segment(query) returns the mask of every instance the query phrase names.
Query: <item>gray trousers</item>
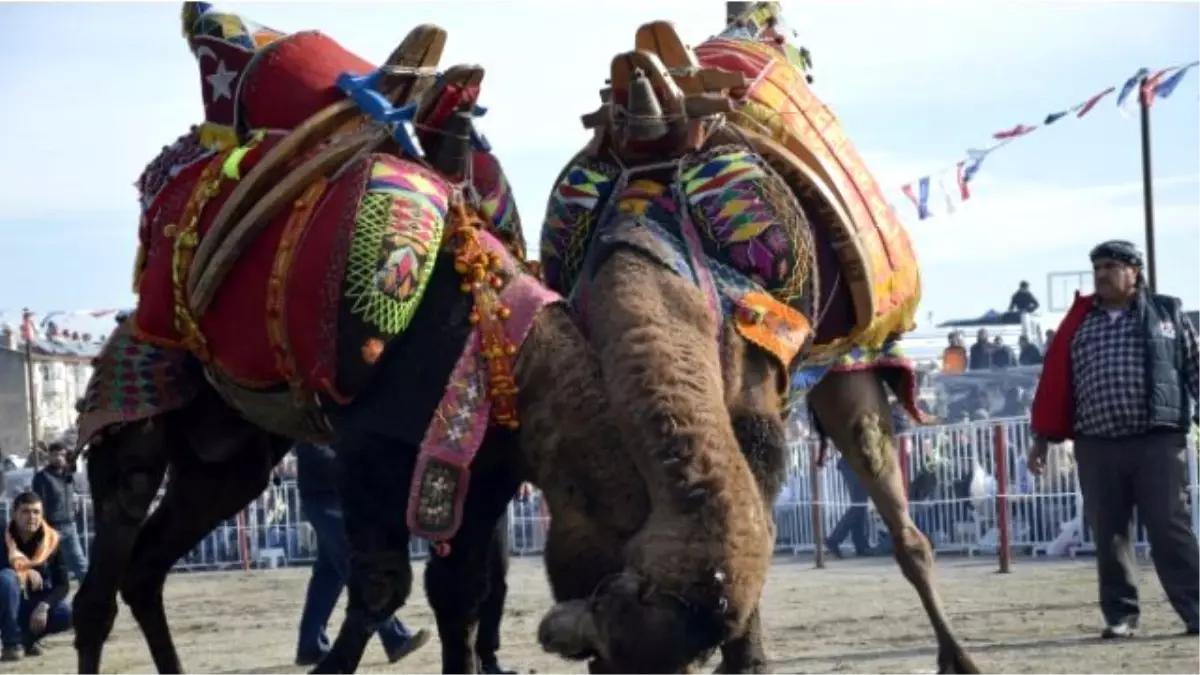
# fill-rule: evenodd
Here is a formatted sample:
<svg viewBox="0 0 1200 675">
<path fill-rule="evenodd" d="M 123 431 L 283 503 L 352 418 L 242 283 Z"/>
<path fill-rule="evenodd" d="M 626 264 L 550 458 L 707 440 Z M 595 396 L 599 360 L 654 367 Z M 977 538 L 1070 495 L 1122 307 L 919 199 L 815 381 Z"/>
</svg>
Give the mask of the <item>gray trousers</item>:
<svg viewBox="0 0 1200 675">
<path fill-rule="evenodd" d="M 1086 512 L 1094 533 L 1099 583 L 1100 608 L 1108 626 L 1124 621 L 1137 622 L 1140 613 L 1133 546 L 1133 514 L 1135 506 L 1145 528 L 1157 574 L 1171 604 L 1187 625 L 1195 625 L 1200 618 L 1200 555 L 1186 500 L 1187 479 L 1186 436 L 1182 433 L 1158 432 L 1146 435 L 1115 439 L 1081 437 L 1075 440 L 1075 453 Z"/>
</svg>

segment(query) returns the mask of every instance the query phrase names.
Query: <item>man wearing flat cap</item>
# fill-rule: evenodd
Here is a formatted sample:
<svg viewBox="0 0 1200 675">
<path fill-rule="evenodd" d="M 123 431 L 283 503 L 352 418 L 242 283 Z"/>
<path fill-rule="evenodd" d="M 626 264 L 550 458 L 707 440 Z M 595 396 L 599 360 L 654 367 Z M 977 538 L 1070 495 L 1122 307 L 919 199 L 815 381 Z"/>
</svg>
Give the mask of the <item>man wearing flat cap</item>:
<svg viewBox="0 0 1200 675">
<path fill-rule="evenodd" d="M 1140 619 L 1132 541 L 1133 510 L 1136 506 L 1148 536 L 1156 572 L 1170 602 L 1191 636 L 1200 632 L 1200 556 L 1185 499 L 1187 482 L 1186 435 L 1196 415 L 1200 369 L 1195 329 L 1181 312 L 1180 299 L 1150 292 L 1145 283 L 1142 254 L 1128 241 L 1108 241 L 1092 249 L 1095 295 L 1078 295 L 1047 352 L 1030 419 L 1036 442 L 1029 458 L 1029 469 L 1037 475 L 1044 469 L 1047 444 L 1073 439 L 1084 505 L 1095 536 L 1100 606 L 1106 624 L 1104 638 L 1131 637 Z"/>
</svg>

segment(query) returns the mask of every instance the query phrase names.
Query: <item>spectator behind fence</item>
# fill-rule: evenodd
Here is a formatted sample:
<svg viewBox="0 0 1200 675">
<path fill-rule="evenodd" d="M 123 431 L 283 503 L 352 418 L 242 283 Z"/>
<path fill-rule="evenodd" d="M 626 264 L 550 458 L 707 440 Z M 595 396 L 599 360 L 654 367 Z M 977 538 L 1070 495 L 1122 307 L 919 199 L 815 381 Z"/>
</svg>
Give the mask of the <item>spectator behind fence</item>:
<svg viewBox="0 0 1200 675">
<path fill-rule="evenodd" d="M 968 362 L 968 355 L 966 350 L 962 343 L 962 337 L 959 332 L 955 331 L 948 334 L 948 345 L 944 350 L 942 354 L 942 373 L 955 374 L 961 373 L 967 370 Z"/>
<path fill-rule="evenodd" d="M 57 440 L 46 447 L 47 466 L 35 474 L 30 489 L 41 498 L 47 523 L 56 530 L 60 538 L 59 546 L 69 570 L 76 580 L 82 581 L 86 574 L 87 565 L 76 523 L 79 501 L 74 480 L 74 471 L 68 460 L 66 446 Z"/>
<path fill-rule="evenodd" d="M 1039 309 L 1040 304 L 1036 298 L 1029 289 L 1029 282 L 1024 280 L 1019 283 L 1019 289 L 1012 295 L 1008 309 L 1009 312 L 1033 313 Z"/>
<path fill-rule="evenodd" d="M 977 333 L 977 339 L 970 349 L 970 360 L 969 366 L 970 370 L 985 370 L 991 368 L 991 354 L 992 346 L 989 342 L 987 329 L 980 328 Z"/>
<path fill-rule="evenodd" d="M 857 556 L 866 556 L 871 553 L 868 537 L 869 518 L 868 511 L 868 493 L 844 455 L 839 456 L 837 467 L 850 500 L 851 504 L 824 542 L 828 550 L 839 559 L 843 557 L 840 546 L 849 535 Z"/>
<path fill-rule="evenodd" d="M 1018 338 L 1019 351 L 1018 362 L 1022 366 L 1040 365 L 1043 361 L 1043 356 L 1041 350 L 1029 340 L 1028 336 L 1022 335 Z"/>
<path fill-rule="evenodd" d="M 1007 368 L 1016 365 L 1016 360 L 1010 347 L 1004 344 L 1001 336 L 995 336 L 993 343 L 993 348 L 991 354 L 991 364 L 993 368 Z"/>
<path fill-rule="evenodd" d="M 13 500 L 14 515 L 5 532 L 5 556 L 0 562 L 0 661 L 8 662 L 19 661 L 23 655 L 36 656 L 42 653 L 38 640 L 45 635 L 63 632 L 70 627 L 70 609 L 66 601 L 69 588 L 68 570 L 60 548 L 59 534 L 43 518 L 43 502 L 34 492 L 23 492 Z"/>
<path fill-rule="evenodd" d="M 1140 612 L 1131 534 L 1134 507 L 1143 519 L 1157 574 L 1171 604 L 1184 622 L 1188 635 L 1200 634 L 1200 555 L 1185 499 L 1187 480 L 1186 453 L 1189 422 L 1195 420 L 1200 378 L 1196 332 L 1180 311 L 1180 299 L 1153 293 L 1146 287 L 1142 255 L 1131 242 L 1109 240 L 1092 250 L 1095 296 L 1077 296 L 1047 354 L 1034 403 L 1031 424 L 1037 440 L 1029 458 L 1029 470 L 1038 475 L 1045 469 L 1047 444 L 1072 438 L 1085 507 L 1096 541 L 1100 606 L 1106 625 L 1102 635 L 1107 638 L 1131 636 L 1137 628 Z"/>
</svg>

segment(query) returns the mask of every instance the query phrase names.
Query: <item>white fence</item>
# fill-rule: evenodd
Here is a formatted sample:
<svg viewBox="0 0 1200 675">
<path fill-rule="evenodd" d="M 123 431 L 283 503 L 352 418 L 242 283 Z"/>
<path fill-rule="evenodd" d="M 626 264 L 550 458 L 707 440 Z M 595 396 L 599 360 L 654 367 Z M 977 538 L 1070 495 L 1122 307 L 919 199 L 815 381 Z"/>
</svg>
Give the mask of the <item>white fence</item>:
<svg viewBox="0 0 1200 675">
<path fill-rule="evenodd" d="M 1013 555 L 1071 554 L 1092 548 L 1072 461 L 1052 461 L 1045 476 L 1034 478 L 1024 466 L 1030 439 L 1026 419 L 1012 419 L 916 429 L 900 437 L 902 467 L 910 492 L 910 514 L 940 553 L 997 556 L 1002 571 L 1007 569 Z M 240 568 L 311 563 L 316 545 L 309 525 L 302 517 L 295 483 L 288 481 L 270 488 L 235 518 L 219 526 L 176 566 L 181 570 Z M 823 565 L 824 546 L 817 546 L 853 504 L 837 466 L 838 454 L 831 447 L 826 465 L 813 471 L 817 448 L 814 442 L 800 441 L 793 443 L 788 479 L 775 509 L 778 530 L 776 552 L 782 554 L 816 553 L 818 566 Z M 514 555 L 541 554 L 549 517 L 538 494 L 524 501 L 514 501 L 509 507 L 510 548 Z M 1195 435 L 1189 439 L 1188 482 L 1193 529 L 1200 532 L 1200 481 L 1198 477 Z M 868 541 L 887 550 L 887 530 L 869 510 Z M 79 522 L 87 547 L 91 538 L 90 504 Z M 427 542 L 414 538 L 410 545 L 414 558 L 428 555 Z M 1140 526 L 1136 529 L 1139 550 L 1146 552 L 1145 536 Z"/>
</svg>

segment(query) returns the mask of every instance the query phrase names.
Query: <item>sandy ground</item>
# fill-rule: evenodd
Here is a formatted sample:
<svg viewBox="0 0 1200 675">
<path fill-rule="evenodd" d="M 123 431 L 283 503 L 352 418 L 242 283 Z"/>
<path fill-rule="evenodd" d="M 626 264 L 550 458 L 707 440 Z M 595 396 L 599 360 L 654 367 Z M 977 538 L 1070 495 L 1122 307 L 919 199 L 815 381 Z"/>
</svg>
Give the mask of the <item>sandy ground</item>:
<svg viewBox="0 0 1200 675">
<path fill-rule="evenodd" d="M 942 559 L 939 565 L 942 595 L 955 625 L 985 672 L 1028 673 L 1198 673 L 1198 639 L 1180 636 L 1182 626 L 1164 599 L 1151 567 L 1142 567 L 1143 631 L 1137 640 L 1118 643 L 1098 641 L 1094 567 L 1090 560 L 1017 561 L 1010 575 L 997 575 L 995 560 Z M 787 558 L 777 561 L 764 598 L 769 652 L 777 672 L 819 672 L 918 673 L 934 671 L 934 639 L 914 594 L 890 560 L 832 561 L 826 570 L 813 570 L 811 561 Z M 168 614 L 186 669 L 202 673 L 294 673 L 295 632 L 308 575 L 307 568 L 246 573 L 178 574 L 170 578 L 166 593 Z M 586 672 L 581 664 L 565 662 L 543 653 L 534 641 L 537 622 L 551 601 L 539 559 L 513 559 L 502 660 L 527 672 Z M 154 672 L 146 647 L 127 611 L 123 609 L 105 655 L 104 672 Z M 360 672 L 435 672 L 441 667 L 436 641 L 397 665 L 388 667 L 377 641 L 371 642 Z M 67 636 L 49 639 L 45 656 L 0 668 L 0 672 L 51 673 L 75 672 L 74 652 Z M 432 627 L 432 617 L 421 591 L 401 614 L 411 627 Z M 340 607 L 332 627 L 340 621 Z"/>
</svg>

